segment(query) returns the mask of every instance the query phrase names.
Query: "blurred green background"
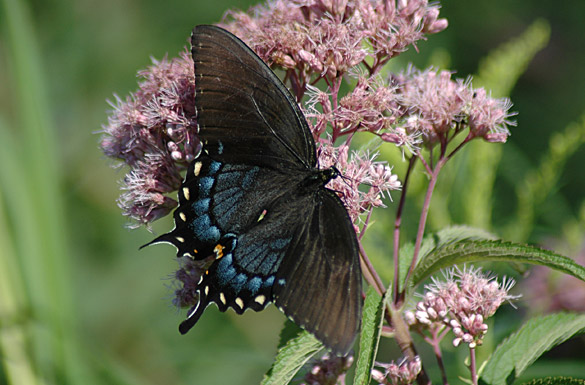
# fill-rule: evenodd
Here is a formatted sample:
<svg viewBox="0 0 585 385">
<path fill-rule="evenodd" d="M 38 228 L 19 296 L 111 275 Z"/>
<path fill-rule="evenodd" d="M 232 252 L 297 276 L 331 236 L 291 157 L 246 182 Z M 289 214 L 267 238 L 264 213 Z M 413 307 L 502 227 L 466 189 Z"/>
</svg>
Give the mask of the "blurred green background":
<svg viewBox="0 0 585 385">
<path fill-rule="evenodd" d="M 176 329 L 185 314 L 169 304 L 173 294 L 170 277 L 177 267 L 172 247 L 158 246 L 139 251 L 138 247 L 153 238 L 145 229 L 129 230 L 115 203 L 124 169 L 112 169 L 98 148 L 99 133 L 113 93 L 124 96 L 136 89 L 136 71 L 150 65 L 150 57 L 175 56 L 186 44 L 193 25 L 218 22 L 228 8 L 246 9 L 254 2 L 225 0 L 180 2 L 151 0 L 47 1 L 2 0 L 0 15 L 0 353 L 0 384 L 256 384 L 270 365 L 284 318 L 275 308 L 239 316 L 230 311 L 222 315 L 212 306 L 188 335 L 180 336 Z M 436 230 L 446 225 L 466 223 L 486 228 L 505 239 L 541 243 L 575 258 L 582 252 L 585 217 L 584 194 L 585 189 L 583 140 L 585 103 L 585 1 L 548 2 L 489 0 L 473 2 L 454 0 L 443 2 L 441 16 L 449 19 L 449 29 L 418 44 L 419 54 L 411 50 L 394 61 L 392 69 L 403 69 L 410 60 L 422 69 L 430 64 L 456 70 L 459 78 L 478 73 L 479 63 L 498 47 L 523 34 L 536 20 L 547 21 L 551 31 L 549 44 L 535 56 L 510 93 L 518 123 L 507 145 L 474 144 L 483 151 L 461 153 L 459 163 L 452 163 L 434 198 L 428 230 Z M 391 204 L 389 210 L 378 210 L 366 247 L 385 278 L 389 279 Z M 411 236 L 423 187 L 414 183 L 406 218 L 404 240 Z M 585 357 L 572 355 L 573 363 L 542 366 L 546 374 L 568 374 L 579 371 Z M 173 227 L 168 217 L 153 226 L 158 233 Z M 381 359 L 397 359 L 391 343 L 382 350 Z M 504 96 L 508 91 L 480 77 L 488 85 L 495 87 L 494 96 Z M 493 337 L 494 344 L 511 326 L 497 328 Z M 384 152 L 388 160 L 399 163 L 401 156 Z M 452 374 L 466 374 L 460 362 Z M 516 313 L 504 310 L 503 318 L 514 319 Z M 519 313 L 526 314 L 528 306 L 521 303 Z"/>
</svg>

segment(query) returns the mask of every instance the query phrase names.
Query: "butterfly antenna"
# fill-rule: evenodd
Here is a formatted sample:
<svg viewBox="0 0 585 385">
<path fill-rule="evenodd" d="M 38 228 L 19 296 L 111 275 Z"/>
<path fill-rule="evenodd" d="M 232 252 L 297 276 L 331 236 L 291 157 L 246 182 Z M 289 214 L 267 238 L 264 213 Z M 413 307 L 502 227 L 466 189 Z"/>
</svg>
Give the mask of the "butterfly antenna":
<svg viewBox="0 0 585 385">
<path fill-rule="evenodd" d="M 349 181 L 354 181 L 351 178 L 346 176 L 342 174 L 340 174 L 341 177 L 345 184 L 349 187 L 351 187 L 351 183 L 350 185 Z"/>
</svg>

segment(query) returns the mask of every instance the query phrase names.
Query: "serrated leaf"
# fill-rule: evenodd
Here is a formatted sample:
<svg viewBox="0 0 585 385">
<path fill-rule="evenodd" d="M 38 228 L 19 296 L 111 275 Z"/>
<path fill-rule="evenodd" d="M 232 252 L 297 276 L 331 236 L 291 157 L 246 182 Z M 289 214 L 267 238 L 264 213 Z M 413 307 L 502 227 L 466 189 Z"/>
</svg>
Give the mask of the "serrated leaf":
<svg viewBox="0 0 585 385">
<path fill-rule="evenodd" d="M 585 315 L 566 313 L 560 313 L 534 318 L 525 323 L 520 329 L 505 340 L 499 345 L 489 358 L 480 375 L 482 382 L 492 385 L 504 385 L 510 383 L 516 378 L 531 364 L 545 352 L 558 345 L 575 335 L 585 331 Z"/>
<path fill-rule="evenodd" d="M 416 266 L 410 285 L 415 286 L 427 277 L 441 269 L 460 263 L 483 261 L 503 261 L 525 263 L 541 265 L 566 273 L 585 281 L 585 267 L 576 263 L 571 259 L 551 251 L 532 246 L 500 241 L 462 241 L 439 248 L 430 253 Z"/>
<path fill-rule="evenodd" d="M 392 290 L 388 289 L 384 297 L 380 297 L 374 288 L 370 286 L 367 292 L 363 310 L 362 324 L 362 328 L 360 336 L 360 347 L 354 380 L 354 385 L 366 385 L 370 383 L 371 372 L 377 352 L 379 343 L 385 304 Z"/>
<path fill-rule="evenodd" d="M 290 339 L 279 349 L 273 365 L 266 374 L 261 384 L 264 385 L 279 385 L 288 384 L 293 378 L 300 368 L 312 357 L 323 348 L 322 343 L 317 340 L 314 336 L 305 330 L 301 330 L 296 337 Z M 281 338 L 284 333 L 281 333 Z"/>
<path fill-rule="evenodd" d="M 436 247 L 442 247 L 446 245 L 467 240 L 467 241 L 498 240 L 497 236 L 483 229 L 462 225 L 456 225 L 438 231 L 435 236 Z"/>
<path fill-rule="evenodd" d="M 535 379 L 528 382 L 523 383 L 523 385 L 585 385 L 585 380 L 568 377 L 548 377 L 540 379 Z"/>
<path fill-rule="evenodd" d="M 421 245 L 421 249 L 419 253 L 419 262 L 436 249 L 447 245 L 453 243 L 465 240 L 473 240 L 477 241 L 482 240 L 496 240 L 497 237 L 485 230 L 463 225 L 458 225 L 443 229 L 433 234 L 425 236 Z M 400 248 L 399 255 L 399 276 L 400 292 L 403 289 L 406 275 L 411 263 L 414 251 L 414 243 L 407 243 Z"/>
</svg>

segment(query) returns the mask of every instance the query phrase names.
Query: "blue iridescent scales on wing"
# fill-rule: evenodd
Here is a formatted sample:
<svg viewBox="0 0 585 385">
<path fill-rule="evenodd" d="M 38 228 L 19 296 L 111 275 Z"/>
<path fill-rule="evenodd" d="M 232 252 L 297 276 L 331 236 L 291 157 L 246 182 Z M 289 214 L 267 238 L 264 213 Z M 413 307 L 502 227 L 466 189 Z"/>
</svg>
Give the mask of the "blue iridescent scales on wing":
<svg viewBox="0 0 585 385">
<path fill-rule="evenodd" d="M 174 213 L 175 229 L 149 243 L 168 242 L 177 247 L 177 256 L 209 262 L 195 289 L 200 298 L 179 328 L 184 334 L 195 325 L 209 304 L 215 303 L 222 312 L 232 307 L 239 315 L 249 308 L 259 312 L 272 301 L 291 319 L 314 335 L 336 354 L 343 355 L 350 350 L 360 326 L 362 300 L 361 277 L 357 241 L 351 220 L 340 198 L 324 184 L 340 174 L 336 169 L 318 170 L 314 140 L 303 115 L 288 90 L 270 69 L 241 41 L 225 30 L 211 26 L 198 26 L 193 30 L 192 47 L 195 75 L 195 101 L 202 151 L 191 164 L 179 192 L 179 206 Z"/>
</svg>

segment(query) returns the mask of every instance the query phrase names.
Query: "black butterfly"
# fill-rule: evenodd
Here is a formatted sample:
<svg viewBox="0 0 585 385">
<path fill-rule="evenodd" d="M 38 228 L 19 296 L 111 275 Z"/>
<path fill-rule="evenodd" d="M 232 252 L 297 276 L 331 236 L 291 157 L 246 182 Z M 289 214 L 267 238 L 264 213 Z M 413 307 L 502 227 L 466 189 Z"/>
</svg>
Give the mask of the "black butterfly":
<svg viewBox="0 0 585 385">
<path fill-rule="evenodd" d="M 209 304 L 214 301 L 222 312 L 231 306 L 239 315 L 249 308 L 259 312 L 272 301 L 292 320 L 313 334 L 336 354 L 344 355 L 350 350 L 360 325 L 362 301 L 361 276 L 356 236 L 349 216 L 342 202 L 334 192 L 324 187 L 327 182 L 340 175 L 336 168 L 317 170 L 315 143 L 304 117 L 290 93 L 268 66 L 248 47 L 231 33 L 215 26 L 199 26 L 194 28 L 192 36 L 192 54 L 194 62 L 198 134 L 203 145 L 202 151 L 191 164 L 179 192 L 179 207 L 174 213 L 175 229 L 149 243 L 168 242 L 177 247 L 177 257 L 188 256 L 196 260 L 216 257 L 197 285 L 199 301 L 178 329 L 184 334 L 193 327 Z"/>
</svg>

